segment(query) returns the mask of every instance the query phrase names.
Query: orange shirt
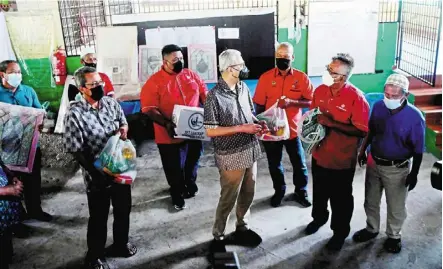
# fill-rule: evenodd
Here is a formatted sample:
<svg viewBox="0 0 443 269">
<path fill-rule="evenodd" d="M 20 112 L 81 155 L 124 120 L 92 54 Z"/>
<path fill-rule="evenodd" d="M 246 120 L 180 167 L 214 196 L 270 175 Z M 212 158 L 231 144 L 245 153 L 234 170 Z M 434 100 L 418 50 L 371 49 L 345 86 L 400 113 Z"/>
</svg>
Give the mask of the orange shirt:
<svg viewBox="0 0 443 269">
<path fill-rule="evenodd" d="M 348 83 L 340 90 L 336 96 L 333 96 L 329 87 L 325 85 L 320 85 L 315 91 L 313 100 L 311 105 L 311 109 L 319 107 L 321 111 L 325 111 L 331 114 L 334 120 L 346 124 L 352 124 L 361 131 L 368 132 L 369 110 L 369 106 L 362 92 L 353 85 Z M 330 169 L 340 170 L 345 169 L 355 168 L 356 164 L 359 145 L 362 138 L 354 136 L 350 136 L 334 129 L 328 129 L 326 136 L 320 143 L 318 147 L 314 150 L 312 154 L 319 166 Z"/>
<path fill-rule="evenodd" d="M 258 82 L 253 100 L 256 104 L 264 106 L 266 110 L 276 103 L 277 100 L 284 96 L 290 99 L 295 100 L 303 99 L 312 100 L 314 89 L 307 75 L 304 73 L 296 69 L 291 69 L 286 75 L 282 75 L 278 68 L 274 68 L 261 75 Z M 300 119 L 302 115 L 302 108 L 293 106 L 285 109 L 288 118 L 290 130 L 290 139 L 293 139 L 297 137 L 297 123 Z"/>
<path fill-rule="evenodd" d="M 142 112 L 146 112 L 152 108 L 156 108 L 160 110 L 163 115 L 170 119 L 172 118 L 172 113 L 175 105 L 183 105 L 193 107 L 197 107 L 206 101 L 207 90 L 207 86 L 198 75 L 189 69 L 185 69 L 178 74 L 170 74 L 162 69 L 151 76 L 147 81 L 141 90 L 140 99 L 142 110 Z M 184 140 L 170 138 L 165 128 L 158 124 L 154 123 L 155 140 L 157 144 L 169 144 L 182 142 Z"/>
</svg>

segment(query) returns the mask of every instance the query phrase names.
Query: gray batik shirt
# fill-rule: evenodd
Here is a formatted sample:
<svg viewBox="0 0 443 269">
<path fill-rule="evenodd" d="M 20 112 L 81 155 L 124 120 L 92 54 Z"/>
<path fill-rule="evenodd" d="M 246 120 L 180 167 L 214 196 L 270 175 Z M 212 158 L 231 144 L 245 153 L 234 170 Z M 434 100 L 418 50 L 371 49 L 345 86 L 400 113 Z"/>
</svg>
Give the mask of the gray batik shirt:
<svg viewBox="0 0 443 269">
<path fill-rule="evenodd" d="M 78 152 L 82 152 L 93 155 L 96 159 L 105 146 L 110 137 L 115 134 L 120 127 L 127 124 L 124 113 L 119 103 L 111 97 L 103 97 L 99 102 L 98 109 L 94 109 L 83 97 L 80 101 L 72 102 L 65 118 L 65 132 L 63 136 L 63 141 L 65 152 L 73 153 Z M 86 170 L 82 170 L 87 187 L 92 180 Z"/>
<path fill-rule="evenodd" d="M 214 129 L 218 127 L 230 127 L 249 123 L 253 123 L 253 113 L 254 109 L 249 89 L 245 83 L 241 82 L 237 84 L 234 90 L 231 90 L 224 80 L 221 78 L 214 88 L 208 93 L 204 108 L 204 125 L 206 129 Z M 261 155 L 261 148 L 258 139 L 255 134 L 238 133 L 228 136 L 213 137 L 212 140 L 214 147 L 216 164 L 220 170 L 240 170 L 252 167 L 253 163 L 257 161 Z"/>
</svg>

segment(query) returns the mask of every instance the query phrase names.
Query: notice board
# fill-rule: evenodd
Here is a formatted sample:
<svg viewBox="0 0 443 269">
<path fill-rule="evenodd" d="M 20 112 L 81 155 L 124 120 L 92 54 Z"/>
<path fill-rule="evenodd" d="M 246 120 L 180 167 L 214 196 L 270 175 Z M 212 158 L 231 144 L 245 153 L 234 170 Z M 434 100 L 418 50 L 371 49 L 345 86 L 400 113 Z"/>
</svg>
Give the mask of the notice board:
<svg viewBox="0 0 443 269">
<path fill-rule="evenodd" d="M 146 29 L 182 27 L 213 26 L 215 31 L 215 38 L 217 57 L 224 49 L 235 49 L 240 51 L 246 64 L 250 70 L 250 79 L 258 79 L 261 74 L 274 67 L 275 43 L 275 24 L 274 20 L 275 14 L 272 12 L 265 14 L 238 16 L 214 17 L 191 19 L 185 19 L 154 21 L 148 21 L 119 24 L 114 24 L 114 26 L 124 26 L 133 25 L 137 26 L 138 36 L 138 45 L 146 45 Z M 188 51 L 187 47 L 183 47 L 183 51 L 185 62 L 185 67 L 187 67 L 188 61 Z M 225 31 L 219 32 L 224 35 L 219 38 L 218 28 L 230 28 L 230 34 Z M 238 28 L 238 39 L 237 36 L 237 30 L 231 30 Z M 217 58 L 217 67 L 218 65 L 218 56 Z"/>
<path fill-rule="evenodd" d="M 325 70 L 325 66 L 330 62 L 332 57 L 338 53 L 349 53 L 355 60 L 354 74 L 371 73 L 375 73 L 375 64 L 378 29 L 378 10 L 379 8 L 378 1 L 358 0 L 311 0 L 309 4 L 308 58 L 308 75 L 313 76 L 320 76 Z"/>
</svg>

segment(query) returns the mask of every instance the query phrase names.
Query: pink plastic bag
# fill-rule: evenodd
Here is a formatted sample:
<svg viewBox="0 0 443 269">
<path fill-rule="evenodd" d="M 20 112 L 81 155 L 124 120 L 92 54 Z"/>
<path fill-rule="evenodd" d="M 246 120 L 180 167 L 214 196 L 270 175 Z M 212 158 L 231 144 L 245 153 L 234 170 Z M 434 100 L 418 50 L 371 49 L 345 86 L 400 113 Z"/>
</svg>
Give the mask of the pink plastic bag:
<svg viewBox="0 0 443 269">
<path fill-rule="evenodd" d="M 269 128 L 269 132 L 266 133 L 260 136 L 259 139 L 265 141 L 274 141 L 287 140 L 290 136 L 290 132 L 289 125 L 286 113 L 284 109 L 278 107 L 278 102 L 277 102 L 267 110 L 260 114 L 256 116 L 259 121 L 264 120 Z"/>
</svg>

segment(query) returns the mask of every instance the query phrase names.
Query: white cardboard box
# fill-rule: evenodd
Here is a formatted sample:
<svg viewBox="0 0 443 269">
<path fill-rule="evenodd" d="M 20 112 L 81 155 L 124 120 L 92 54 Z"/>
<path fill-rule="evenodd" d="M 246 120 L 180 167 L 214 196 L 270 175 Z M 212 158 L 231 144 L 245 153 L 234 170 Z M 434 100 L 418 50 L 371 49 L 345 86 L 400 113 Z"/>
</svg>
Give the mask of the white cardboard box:
<svg viewBox="0 0 443 269">
<path fill-rule="evenodd" d="M 175 105 L 173 112 L 172 120 L 177 126 L 175 130 L 176 134 L 175 138 L 198 140 L 208 141 L 211 139 L 206 135 L 206 131 L 203 124 L 204 120 L 203 115 L 204 111 L 203 108 L 197 107 L 191 107 L 179 105 Z"/>
</svg>

